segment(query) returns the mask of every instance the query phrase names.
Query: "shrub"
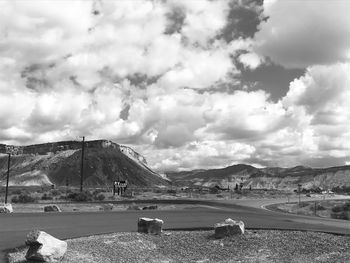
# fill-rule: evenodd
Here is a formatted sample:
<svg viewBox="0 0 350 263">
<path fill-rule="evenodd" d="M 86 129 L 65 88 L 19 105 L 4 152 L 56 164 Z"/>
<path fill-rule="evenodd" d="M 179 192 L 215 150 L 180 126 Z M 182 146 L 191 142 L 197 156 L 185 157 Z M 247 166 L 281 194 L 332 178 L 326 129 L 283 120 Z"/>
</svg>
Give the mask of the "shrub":
<svg viewBox="0 0 350 263">
<path fill-rule="evenodd" d="M 98 189 L 94 190 L 92 194 L 95 196 L 96 196 L 101 193 L 104 192 L 102 189 Z"/>
<path fill-rule="evenodd" d="M 36 199 L 30 195 L 26 194 L 19 194 L 21 195 L 14 196 L 11 200 L 11 202 L 16 203 L 32 203 L 36 201 Z"/>
<path fill-rule="evenodd" d="M 209 189 L 209 193 L 212 194 L 218 194 L 219 193 L 219 189 L 215 187 L 213 187 Z"/>
<path fill-rule="evenodd" d="M 105 195 L 103 194 L 97 194 L 99 195 L 95 195 L 94 198 L 95 200 L 102 201 L 105 199 Z"/>
<path fill-rule="evenodd" d="M 160 194 L 163 193 L 162 189 L 154 189 L 153 192 L 156 193 Z"/>
<path fill-rule="evenodd" d="M 317 210 L 326 210 L 326 208 L 320 204 L 317 204 L 316 207 Z"/>
<path fill-rule="evenodd" d="M 168 189 L 167 192 L 169 194 L 176 194 L 177 193 L 176 189 Z"/>
<path fill-rule="evenodd" d="M 337 219 L 350 220 L 350 218 L 349 213 L 345 211 L 340 211 L 342 212 L 335 213 L 331 213 L 331 217 L 335 219 Z"/>
<path fill-rule="evenodd" d="M 46 193 L 44 193 L 41 198 L 41 200 L 52 200 L 53 198 L 54 197 L 50 196 Z"/>
<path fill-rule="evenodd" d="M 332 212 L 337 213 L 344 211 L 344 207 L 342 206 L 335 206 L 332 208 Z"/>
<path fill-rule="evenodd" d="M 67 198 L 73 201 L 80 202 L 92 201 L 92 196 L 90 192 L 84 191 L 86 192 L 73 193 L 69 193 L 67 196 Z"/>
<path fill-rule="evenodd" d="M 350 202 L 348 202 L 343 205 L 344 211 L 350 211 Z"/>
<path fill-rule="evenodd" d="M 14 203 L 18 203 L 18 196 L 14 196 L 11 198 L 11 202 Z"/>
<path fill-rule="evenodd" d="M 12 194 L 17 195 L 18 195 L 22 194 L 22 190 L 18 189 L 16 189 L 12 191 Z"/>
<path fill-rule="evenodd" d="M 51 190 L 50 192 L 52 196 L 57 196 L 61 194 L 61 192 L 59 190 L 55 189 Z"/>
<path fill-rule="evenodd" d="M 307 207 L 309 204 L 305 202 L 301 202 L 299 205 L 300 208 Z"/>
</svg>

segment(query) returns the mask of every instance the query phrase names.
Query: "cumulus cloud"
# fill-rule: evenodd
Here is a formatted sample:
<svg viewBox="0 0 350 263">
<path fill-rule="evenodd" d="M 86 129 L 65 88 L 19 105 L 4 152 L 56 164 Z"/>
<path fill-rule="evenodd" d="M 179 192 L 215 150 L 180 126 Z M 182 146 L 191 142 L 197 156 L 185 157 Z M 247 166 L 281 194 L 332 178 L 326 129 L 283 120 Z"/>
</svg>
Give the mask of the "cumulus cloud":
<svg viewBox="0 0 350 263">
<path fill-rule="evenodd" d="M 350 57 L 350 16 L 348 15 L 350 11 L 350 1 L 311 1 L 264 1 L 264 15 L 268 19 L 260 24 L 260 29 L 255 36 L 256 44 L 255 48 L 256 52 L 264 56 L 268 56 L 275 62 L 289 68 L 303 68 L 317 64 L 332 64 L 341 61 L 349 61 Z"/>
<path fill-rule="evenodd" d="M 262 26 L 254 39 L 246 32 L 241 22 L 242 17 L 235 18 L 236 10 L 243 10 L 248 17 L 254 17 L 254 22 L 250 27 L 256 27 L 262 6 L 251 1 L 215 1 L 53 1 L 43 1 L 28 4 L 23 1 L 0 1 L 0 126 L 0 139 L 2 143 L 27 144 L 76 139 L 84 134 L 87 139 L 109 139 L 132 146 L 145 155 L 152 167 L 158 170 L 164 170 L 218 167 L 241 162 L 266 165 L 292 165 L 308 160 L 312 163 L 331 161 L 326 154 L 338 162 L 345 161 L 350 147 L 347 143 L 350 132 L 348 125 L 349 119 L 347 102 L 349 98 L 349 65 L 345 63 L 325 66 L 309 66 L 305 74 L 291 83 L 288 94 L 277 102 L 270 99 L 270 94 L 263 90 L 235 89 L 239 84 L 240 69 L 253 71 L 266 61 L 264 56 L 269 56 L 277 62 L 289 66 L 307 65 L 315 62 L 312 56 L 297 57 L 293 52 L 282 52 L 289 42 L 286 36 L 276 53 L 272 52 L 276 41 L 269 32 L 269 27 L 276 27 L 277 33 L 284 31 L 281 26 L 291 27 L 289 19 L 282 23 L 279 14 L 275 14 L 279 2 L 272 3 L 264 9 L 270 17 Z M 330 49 L 335 60 L 344 60 L 346 38 L 341 35 Z M 298 33 L 306 37 L 306 32 L 292 28 L 292 36 Z M 320 62 L 329 63 L 334 62 L 319 54 Z M 294 37 L 303 45 L 307 42 L 301 37 Z M 278 56 L 280 50 L 287 58 Z M 297 59 L 288 60 L 287 54 Z M 283 6 L 282 11 L 289 8 Z"/>
<path fill-rule="evenodd" d="M 248 68 L 252 70 L 256 69 L 263 61 L 263 58 L 259 56 L 255 53 L 245 53 L 239 56 L 239 61 L 247 68 Z"/>
</svg>

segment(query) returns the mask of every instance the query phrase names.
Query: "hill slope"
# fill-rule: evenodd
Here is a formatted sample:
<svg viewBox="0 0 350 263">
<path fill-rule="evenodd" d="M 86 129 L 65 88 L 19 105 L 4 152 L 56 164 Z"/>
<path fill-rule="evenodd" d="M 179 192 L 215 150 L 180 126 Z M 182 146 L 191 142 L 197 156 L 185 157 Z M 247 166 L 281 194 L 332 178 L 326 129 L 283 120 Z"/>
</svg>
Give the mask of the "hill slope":
<svg viewBox="0 0 350 263">
<path fill-rule="evenodd" d="M 16 146 L 0 145 L 0 154 L 10 150 L 15 154 L 11 158 L 10 185 L 49 185 L 53 184 L 58 185 L 67 185 L 76 186 L 80 185 L 81 149 L 81 142 L 75 141 L 60 142 L 26 146 Z M 122 180 L 128 180 L 129 185 L 145 187 L 152 186 L 168 185 L 168 181 L 164 180 L 160 175 L 152 171 L 147 165 L 145 158 L 128 147 L 119 145 L 110 141 L 102 140 L 96 141 L 87 141 L 85 145 L 84 172 L 84 186 L 111 186 L 113 181 Z M 7 156 L 3 154 L 0 158 L 0 185 L 5 185 L 7 166 Z"/>
<path fill-rule="evenodd" d="M 220 169 L 200 170 L 177 172 L 167 172 L 166 175 L 176 184 L 183 186 L 190 186 L 194 185 L 201 186 L 213 186 L 218 185 L 222 187 L 227 187 L 234 188 L 236 184 L 244 183 L 244 187 L 271 189 L 270 188 L 292 190 L 297 189 L 297 185 L 301 184 L 302 188 L 309 189 L 316 188 L 327 189 L 331 189 L 335 187 L 350 187 L 350 166 L 344 166 L 325 168 L 314 168 L 299 166 L 288 168 L 270 167 L 272 168 L 256 168 L 249 165 L 239 164 Z"/>
</svg>

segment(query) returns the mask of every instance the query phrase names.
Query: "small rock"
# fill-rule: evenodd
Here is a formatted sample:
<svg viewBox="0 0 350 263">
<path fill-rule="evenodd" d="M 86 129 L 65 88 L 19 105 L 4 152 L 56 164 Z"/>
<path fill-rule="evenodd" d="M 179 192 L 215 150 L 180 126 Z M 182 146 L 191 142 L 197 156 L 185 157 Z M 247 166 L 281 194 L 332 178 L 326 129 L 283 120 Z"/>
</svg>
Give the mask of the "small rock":
<svg viewBox="0 0 350 263">
<path fill-rule="evenodd" d="M 229 218 L 224 221 L 225 222 L 218 223 L 214 225 L 215 233 L 215 238 L 222 238 L 226 236 L 230 236 L 240 234 L 244 234 L 245 228 L 244 223 L 241 221 L 235 221 Z"/>
<path fill-rule="evenodd" d="M 44 212 L 61 212 L 61 209 L 56 205 L 49 205 L 44 207 Z"/>
<path fill-rule="evenodd" d="M 162 231 L 163 220 L 157 219 L 158 218 L 153 219 L 149 218 L 139 218 L 138 223 L 138 232 L 145 233 L 149 234 L 160 235 Z"/>
<path fill-rule="evenodd" d="M 101 205 L 100 210 L 107 211 L 113 210 L 114 206 L 113 204 L 109 203 Z"/>
<path fill-rule="evenodd" d="M 158 209 L 157 205 L 152 205 L 150 206 L 146 206 L 141 209 L 143 210 L 157 210 Z"/>
<path fill-rule="evenodd" d="M 25 242 L 29 247 L 25 257 L 29 261 L 53 262 L 57 262 L 62 259 L 67 250 L 67 242 L 58 239 L 50 235 L 43 231 L 33 230 L 28 234 Z"/>
<path fill-rule="evenodd" d="M 13 209 L 12 204 L 4 204 L 0 206 L 0 213 L 13 213 Z"/>
</svg>

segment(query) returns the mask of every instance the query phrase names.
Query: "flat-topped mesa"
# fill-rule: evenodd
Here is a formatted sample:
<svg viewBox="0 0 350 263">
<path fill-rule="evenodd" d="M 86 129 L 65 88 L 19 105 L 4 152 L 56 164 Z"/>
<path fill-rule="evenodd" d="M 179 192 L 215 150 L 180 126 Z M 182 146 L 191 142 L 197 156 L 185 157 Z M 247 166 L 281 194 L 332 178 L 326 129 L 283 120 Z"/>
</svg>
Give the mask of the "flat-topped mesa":
<svg viewBox="0 0 350 263">
<path fill-rule="evenodd" d="M 6 153 L 10 152 L 14 155 L 27 154 L 37 154 L 42 155 L 46 154 L 50 152 L 54 152 L 69 150 L 76 150 L 81 149 L 82 145 L 82 141 L 62 141 L 58 142 L 39 144 L 24 146 L 19 146 L 0 144 L 0 153 Z M 95 148 L 99 149 L 108 148 L 112 148 L 117 149 L 121 147 L 117 144 L 108 140 L 94 140 L 90 141 L 86 141 L 85 148 Z"/>
</svg>

